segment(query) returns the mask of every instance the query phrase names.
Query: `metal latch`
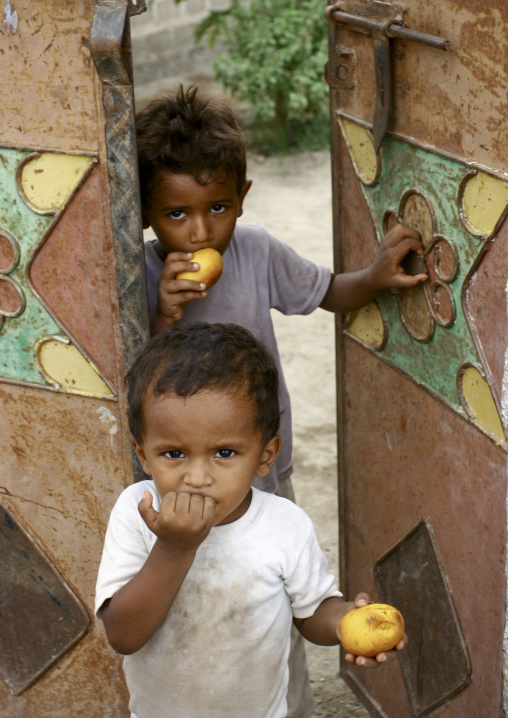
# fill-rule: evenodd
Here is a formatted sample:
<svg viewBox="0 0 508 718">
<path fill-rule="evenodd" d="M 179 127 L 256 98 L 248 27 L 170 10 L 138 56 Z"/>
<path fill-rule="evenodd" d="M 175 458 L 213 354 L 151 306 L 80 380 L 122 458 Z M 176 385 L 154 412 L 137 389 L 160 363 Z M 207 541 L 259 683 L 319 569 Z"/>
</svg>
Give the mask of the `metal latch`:
<svg viewBox="0 0 508 718">
<path fill-rule="evenodd" d="M 326 8 L 324 17 L 331 23 L 346 24 L 359 31 L 373 34 L 376 88 L 376 99 L 372 135 L 375 151 L 378 152 L 387 130 L 391 107 L 390 38 L 400 38 L 424 44 L 442 50 L 450 50 L 451 42 L 442 38 L 410 29 L 404 26 L 405 7 L 400 4 L 382 2 L 378 0 L 343 0 Z M 337 55 L 332 57 L 327 65 L 326 79 L 330 86 L 346 89 L 344 82 L 345 68 L 344 61 L 345 48 L 341 47 L 337 49 Z M 354 84 L 349 80 L 349 88 Z"/>
</svg>

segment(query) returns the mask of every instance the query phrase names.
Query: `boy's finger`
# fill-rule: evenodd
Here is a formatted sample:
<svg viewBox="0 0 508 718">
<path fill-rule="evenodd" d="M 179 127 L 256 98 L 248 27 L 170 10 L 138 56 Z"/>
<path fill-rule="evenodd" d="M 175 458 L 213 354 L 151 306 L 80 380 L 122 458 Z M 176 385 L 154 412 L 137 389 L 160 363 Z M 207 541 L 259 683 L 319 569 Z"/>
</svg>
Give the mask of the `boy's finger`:
<svg viewBox="0 0 508 718">
<path fill-rule="evenodd" d="M 164 266 L 178 262 L 185 263 L 185 265 L 188 269 L 189 263 L 193 258 L 193 253 L 177 252 L 171 252 L 166 255 L 164 262 Z"/>
<path fill-rule="evenodd" d="M 179 279 L 181 280 L 174 279 L 171 283 L 171 288 L 176 292 L 190 291 L 195 292 L 203 292 L 206 288 L 206 284 L 204 283 L 188 279 Z"/>
<path fill-rule="evenodd" d="M 393 248 L 393 256 L 397 257 L 398 261 L 402 260 L 409 252 L 414 251 L 420 255 L 424 253 L 424 249 L 419 238 L 412 238 L 406 237 L 396 244 Z"/>
<path fill-rule="evenodd" d="M 216 510 L 216 502 L 212 498 L 207 496 L 204 501 L 203 514 L 203 519 L 207 524 L 212 523 L 215 516 Z"/>
<path fill-rule="evenodd" d="M 201 495 L 197 494 L 191 494 L 189 502 L 189 513 L 191 517 L 197 518 L 201 519 L 203 515 L 205 498 Z"/>
<path fill-rule="evenodd" d="M 364 592 L 361 592 L 356 595 L 354 603 L 355 603 L 355 608 L 361 607 L 369 604 L 370 602 L 370 597 L 368 593 Z"/>
<path fill-rule="evenodd" d="M 356 656 L 347 652 L 345 658 L 349 663 L 355 664 L 359 666 L 372 669 L 379 667 L 380 663 L 379 663 L 374 659 L 369 658 L 362 656 Z"/>
<path fill-rule="evenodd" d="M 394 246 L 398 244 L 406 238 L 409 238 L 418 240 L 420 239 L 420 235 L 417 231 L 402 224 L 398 224 L 386 234 L 383 242 L 386 246 L 390 247 Z"/>
<path fill-rule="evenodd" d="M 183 272 L 196 272 L 199 268 L 199 264 L 187 261 L 176 261 L 169 262 L 166 260 L 160 276 L 167 280 L 173 278 L 177 275 Z"/>
<path fill-rule="evenodd" d="M 394 287 L 399 288 L 411 288 L 428 281 L 429 278 L 427 274 L 409 275 L 401 275 L 397 275 L 396 282 L 394 282 Z"/>
<path fill-rule="evenodd" d="M 154 523 L 156 521 L 159 514 L 153 507 L 153 499 L 152 495 L 149 491 L 145 491 L 141 500 L 138 505 L 138 509 L 141 516 L 148 527 L 150 528 Z"/>
<path fill-rule="evenodd" d="M 176 493 L 175 508 L 175 513 L 190 513 L 191 494 L 187 492 Z"/>
</svg>

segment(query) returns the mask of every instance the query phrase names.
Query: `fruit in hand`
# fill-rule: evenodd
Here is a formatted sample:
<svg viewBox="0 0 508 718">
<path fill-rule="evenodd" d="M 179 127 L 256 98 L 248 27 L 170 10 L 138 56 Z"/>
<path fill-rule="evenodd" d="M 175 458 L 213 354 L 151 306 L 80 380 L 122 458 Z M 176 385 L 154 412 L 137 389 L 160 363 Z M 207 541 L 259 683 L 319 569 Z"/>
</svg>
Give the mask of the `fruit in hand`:
<svg viewBox="0 0 508 718">
<path fill-rule="evenodd" d="M 404 635 L 404 620 L 401 613 L 394 607 L 386 604 L 375 603 L 354 609 L 347 613 L 339 624 L 342 645 L 347 652 L 356 656 L 375 657 L 378 653 L 392 650 Z"/>
<path fill-rule="evenodd" d="M 189 279 L 206 284 L 206 289 L 210 289 L 219 279 L 222 273 L 223 265 L 223 261 L 219 252 L 212 248 L 204 248 L 193 253 L 193 257 L 191 261 L 199 264 L 199 268 L 196 272 L 190 271 L 185 271 L 176 275 L 176 279 Z"/>
</svg>

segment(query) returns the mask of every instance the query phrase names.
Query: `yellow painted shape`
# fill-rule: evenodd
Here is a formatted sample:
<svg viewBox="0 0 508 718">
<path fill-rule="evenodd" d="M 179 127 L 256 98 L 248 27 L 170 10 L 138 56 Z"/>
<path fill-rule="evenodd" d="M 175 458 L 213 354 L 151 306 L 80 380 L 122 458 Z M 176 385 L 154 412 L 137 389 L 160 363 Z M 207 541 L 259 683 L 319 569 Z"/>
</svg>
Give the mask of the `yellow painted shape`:
<svg viewBox="0 0 508 718">
<path fill-rule="evenodd" d="M 79 185 L 85 174 L 94 160 L 89 156 L 54 153 L 44 153 L 35 158 L 29 159 L 22 168 L 20 180 L 22 192 L 29 203 L 36 209 L 43 211 L 57 211 L 65 205 L 75 188 Z"/>
<path fill-rule="evenodd" d="M 471 366 L 466 368 L 460 377 L 460 381 L 464 400 L 479 424 L 504 443 L 505 439 L 503 428 L 492 394 L 491 390 L 487 382 L 481 375 L 477 368 Z"/>
<path fill-rule="evenodd" d="M 421 237 L 421 242 L 425 248 L 430 244 L 433 238 L 434 231 L 432 214 L 428 205 L 424 197 L 416 192 L 408 196 L 404 204 L 402 214 L 402 220 L 405 225 L 419 232 Z"/>
<path fill-rule="evenodd" d="M 55 337 L 46 337 L 38 342 L 35 348 L 38 364 L 46 378 L 58 388 L 74 393 L 96 396 L 112 396 L 112 391 L 99 375 L 97 370 L 81 353 L 76 347 L 63 338 Z"/>
<path fill-rule="evenodd" d="M 375 349 L 379 349 L 383 346 L 385 339 L 385 327 L 381 313 L 376 303 L 371 302 L 362 308 L 350 314 L 347 321 L 347 328 L 348 332 L 356 337 L 361 341 Z"/>
<path fill-rule="evenodd" d="M 469 179 L 465 186 L 463 196 L 463 211 L 466 222 L 481 235 L 490 236 L 494 231 L 508 204 L 508 184 L 500 179 L 482 172 L 478 172 Z"/>
<path fill-rule="evenodd" d="M 378 157 L 376 154 L 372 140 L 366 128 L 348 119 L 342 117 L 338 120 L 353 163 L 356 171 L 361 180 L 367 185 L 371 184 L 376 180 L 379 168 L 378 163 Z"/>
</svg>

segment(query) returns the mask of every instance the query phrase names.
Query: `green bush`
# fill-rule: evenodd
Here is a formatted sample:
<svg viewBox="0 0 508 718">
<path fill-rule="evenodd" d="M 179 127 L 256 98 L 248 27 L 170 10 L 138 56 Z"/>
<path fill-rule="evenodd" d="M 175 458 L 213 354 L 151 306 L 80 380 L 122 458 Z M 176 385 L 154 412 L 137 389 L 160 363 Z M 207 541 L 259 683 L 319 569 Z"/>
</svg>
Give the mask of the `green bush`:
<svg viewBox="0 0 508 718">
<path fill-rule="evenodd" d="M 219 55 L 213 63 L 214 77 L 230 90 L 234 98 L 247 103 L 249 124 L 246 133 L 252 148 L 268 153 L 327 147 L 329 140 L 329 124 L 327 104 L 328 92 L 323 76 L 328 54 L 327 27 L 323 16 L 324 0 L 253 0 L 247 5 L 234 0 L 232 6 L 225 11 L 212 11 L 196 30 L 196 40 L 206 36 L 212 46 L 219 37 L 224 40 L 226 52 Z"/>
</svg>

